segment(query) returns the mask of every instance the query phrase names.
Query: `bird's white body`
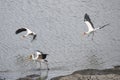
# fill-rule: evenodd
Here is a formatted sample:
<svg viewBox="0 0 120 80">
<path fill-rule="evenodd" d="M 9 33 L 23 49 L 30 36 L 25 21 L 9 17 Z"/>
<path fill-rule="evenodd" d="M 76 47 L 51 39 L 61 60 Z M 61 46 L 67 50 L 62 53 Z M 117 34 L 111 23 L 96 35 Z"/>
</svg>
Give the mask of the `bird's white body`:
<svg viewBox="0 0 120 80">
<path fill-rule="evenodd" d="M 30 35 L 33 36 L 32 42 L 36 37 L 37 36 L 36 33 L 27 28 L 19 28 L 18 31 L 17 29 L 15 33 L 18 34 L 24 31 L 28 32 L 20 38 L 24 38 Z"/>
<path fill-rule="evenodd" d="M 42 55 L 42 53 L 37 51 L 36 54 L 38 55 Z"/>
<path fill-rule="evenodd" d="M 31 57 L 32 55 L 32 60 L 37 61 L 38 60 L 39 54 L 32 54 Z"/>
<path fill-rule="evenodd" d="M 87 23 L 88 29 L 88 33 L 94 30 L 91 24 L 89 23 L 91 22 L 85 21 L 86 25 Z"/>
<path fill-rule="evenodd" d="M 40 64 L 40 69 L 41 67 L 41 62 L 45 63 L 47 66 L 48 71 L 49 70 L 47 60 L 46 61 L 43 57 L 43 54 L 42 53 L 37 51 L 35 54 L 31 54 L 29 58 L 30 59 L 31 59 L 36 62 L 39 62 Z"/>
<path fill-rule="evenodd" d="M 91 24 L 87 21 L 84 22 L 86 23 L 88 27 L 88 31 L 84 33 L 89 34 L 90 34 L 94 32 L 100 28 L 93 28 Z"/>
<path fill-rule="evenodd" d="M 94 32 L 99 29 L 101 29 L 110 24 L 103 25 L 102 27 L 94 28 L 94 26 L 92 22 L 91 23 L 91 19 L 90 19 L 88 14 L 86 13 L 84 17 L 84 21 L 86 24 L 88 28 L 88 31 L 83 33 L 85 34 L 83 35 L 87 35 L 90 36 L 88 35 L 93 34 L 94 37 Z M 92 38 L 93 40 L 93 37 Z"/>
<path fill-rule="evenodd" d="M 33 34 L 35 35 L 37 33 L 35 33 L 29 29 L 27 28 L 25 28 L 27 31 L 26 35 L 23 35 L 27 37 L 28 35 Z"/>
</svg>

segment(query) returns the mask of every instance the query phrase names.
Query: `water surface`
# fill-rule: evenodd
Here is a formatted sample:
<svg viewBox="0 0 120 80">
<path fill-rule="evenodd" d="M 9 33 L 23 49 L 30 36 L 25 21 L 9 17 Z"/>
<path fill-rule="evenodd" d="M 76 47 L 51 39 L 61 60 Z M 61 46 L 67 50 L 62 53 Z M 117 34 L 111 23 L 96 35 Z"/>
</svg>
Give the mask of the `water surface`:
<svg viewBox="0 0 120 80">
<path fill-rule="evenodd" d="M 98 69 L 109 68 L 113 66 L 114 65 L 119 65 L 120 63 L 120 48 L 119 50 L 120 44 L 120 30 L 119 32 L 120 26 L 120 17 L 120 5 L 119 7 L 120 1 L 118 0 L 96 0 L 43 0 L 0 0 L 0 72 L 0 78 L 8 80 L 13 80 L 27 75 L 36 74 L 41 74 L 45 72 L 46 78 L 48 80 L 53 77 L 60 75 L 68 74 L 76 70 L 84 69 L 89 68 L 94 68 Z M 50 71 L 43 71 L 33 70 L 35 69 L 39 67 L 39 66 L 34 63 L 30 62 L 23 61 L 20 59 L 24 58 L 33 52 L 38 49 L 49 55 L 47 59 L 49 62 Z M 100 30 L 95 33 L 94 39 L 92 42 L 91 37 L 84 37 L 82 36 L 83 32 L 87 31 L 87 27 L 85 23 L 84 22 L 84 13 L 88 13 L 95 27 L 98 27 L 103 25 L 109 23 L 110 25 L 101 30 Z M 37 33 L 37 40 L 31 43 L 31 38 L 26 38 L 28 39 L 21 40 L 20 36 L 26 33 L 24 33 L 18 34 L 20 35 L 15 35 L 15 31 L 21 27 L 25 27 L 29 28 L 35 32 Z M 45 66 L 43 63 L 43 68 L 45 68 Z M 23 57 L 18 57 L 21 56 Z"/>
</svg>

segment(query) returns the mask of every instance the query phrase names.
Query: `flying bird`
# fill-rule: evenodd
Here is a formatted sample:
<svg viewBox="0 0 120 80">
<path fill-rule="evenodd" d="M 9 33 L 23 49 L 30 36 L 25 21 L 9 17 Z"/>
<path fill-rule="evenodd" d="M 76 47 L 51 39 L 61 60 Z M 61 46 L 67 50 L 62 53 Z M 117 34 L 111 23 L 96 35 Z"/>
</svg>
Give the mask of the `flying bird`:
<svg viewBox="0 0 120 80">
<path fill-rule="evenodd" d="M 27 31 L 27 33 L 21 37 L 24 38 L 30 35 L 33 36 L 32 40 L 31 41 L 35 40 L 37 36 L 36 33 L 31 31 L 30 29 L 26 28 L 20 28 L 16 30 L 15 34 L 18 34 L 22 32 Z"/>
<path fill-rule="evenodd" d="M 88 37 L 91 33 L 93 36 L 92 37 L 92 41 L 93 39 L 94 33 L 95 31 L 103 28 L 107 26 L 108 25 L 110 24 L 103 25 L 102 27 L 95 28 L 92 22 L 91 21 L 91 20 L 88 14 L 86 13 L 84 16 L 84 21 L 88 27 L 88 31 L 86 33 L 85 31 L 83 35 L 88 35 Z"/>
<path fill-rule="evenodd" d="M 41 62 L 45 63 L 47 66 L 48 71 L 49 70 L 48 65 L 48 60 L 47 62 L 46 58 L 48 54 L 44 54 L 44 53 L 38 50 L 37 49 L 36 53 L 29 55 L 28 59 L 35 61 L 40 63 L 40 70 L 41 68 Z"/>
</svg>

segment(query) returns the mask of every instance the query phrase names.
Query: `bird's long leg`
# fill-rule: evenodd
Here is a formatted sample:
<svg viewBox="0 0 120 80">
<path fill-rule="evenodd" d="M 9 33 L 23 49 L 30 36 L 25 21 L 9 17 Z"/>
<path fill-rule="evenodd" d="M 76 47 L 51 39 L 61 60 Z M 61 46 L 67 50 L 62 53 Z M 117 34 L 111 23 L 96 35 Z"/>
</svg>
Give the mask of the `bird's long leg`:
<svg viewBox="0 0 120 80">
<path fill-rule="evenodd" d="M 41 69 L 41 61 L 39 62 L 40 64 L 40 71 Z"/>
<path fill-rule="evenodd" d="M 48 63 L 47 59 L 46 61 L 45 59 L 44 62 L 47 66 L 47 70 L 49 70 Z"/>
<path fill-rule="evenodd" d="M 48 63 L 47 61 L 46 63 L 48 71 L 49 70 Z"/>
<path fill-rule="evenodd" d="M 94 36 L 94 31 L 92 34 L 92 41 Z"/>
<path fill-rule="evenodd" d="M 88 38 L 90 35 L 91 34 L 88 34 Z"/>
</svg>

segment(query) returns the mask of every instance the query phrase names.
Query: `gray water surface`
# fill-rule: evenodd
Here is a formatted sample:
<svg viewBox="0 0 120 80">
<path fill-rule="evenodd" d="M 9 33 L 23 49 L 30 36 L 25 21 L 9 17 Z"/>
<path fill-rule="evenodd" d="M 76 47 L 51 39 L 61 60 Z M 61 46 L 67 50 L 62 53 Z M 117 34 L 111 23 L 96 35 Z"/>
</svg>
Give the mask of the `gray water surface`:
<svg viewBox="0 0 120 80">
<path fill-rule="evenodd" d="M 120 0 L 0 0 L 0 78 L 8 80 L 14 80 L 18 78 L 33 74 L 44 74 L 44 71 L 33 70 L 39 67 L 36 63 L 31 62 L 22 60 L 22 58 L 24 59 L 25 57 L 29 55 L 36 50 L 39 50 L 50 55 L 46 58 L 49 62 L 49 68 L 52 69 L 48 72 L 45 71 L 46 79 L 49 79 L 48 80 L 53 77 L 61 75 L 68 74 L 76 70 L 84 69 L 89 68 L 101 69 L 105 68 L 109 68 L 115 65 L 119 65 L 120 63 L 120 7 Z M 86 37 L 82 36 L 83 32 L 87 31 L 87 27 L 85 23 L 84 22 L 84 13 L 88 13 L 95 27 L 98 27 L 103 25 L 109 23 L 110 25 L 101 30 L 100 30 L 95 33 L 94 39 L 92 42 L 91 37 L 84 36 Z M 20 27 L 26 27 L 32 30 L 37 33 L 37 39 L 33 42 L 31 44 L 31 38 L 27 38 L 23 40 L 19 37 L 21 36 L 25 34 L 26 33 L 22 33 L 15 36 L 15 32 L 18 28 L 22 28 Z M 43 63 L 43 68 L 45 68 L 45 66 Z"/>
</svg>

